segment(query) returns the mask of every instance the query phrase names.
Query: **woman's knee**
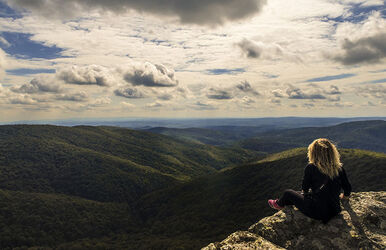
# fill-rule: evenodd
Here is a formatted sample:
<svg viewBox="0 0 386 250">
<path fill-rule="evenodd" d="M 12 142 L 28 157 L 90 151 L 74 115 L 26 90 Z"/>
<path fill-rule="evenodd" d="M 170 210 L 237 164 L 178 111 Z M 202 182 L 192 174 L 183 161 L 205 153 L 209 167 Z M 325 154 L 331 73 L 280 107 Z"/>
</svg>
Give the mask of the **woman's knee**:
<svg viewBox="0 0 386 250">
<path fill-rule="evenodd" d="M 291 194 L 297 192 L 292 189 L 285 189 L 284 192 L 284 194 Z"/>
</svg>

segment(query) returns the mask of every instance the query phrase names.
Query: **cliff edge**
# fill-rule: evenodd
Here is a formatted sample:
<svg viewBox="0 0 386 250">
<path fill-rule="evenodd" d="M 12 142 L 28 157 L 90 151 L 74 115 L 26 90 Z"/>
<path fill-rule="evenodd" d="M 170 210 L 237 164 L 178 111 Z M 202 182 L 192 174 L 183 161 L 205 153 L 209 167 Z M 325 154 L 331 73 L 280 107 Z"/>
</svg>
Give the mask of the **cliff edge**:
<svg viewBox="0 0 386 250">
<path fill-rule="evenodd" d="M 269 217 L 265 217 L 245 231 L 238 231 L 230 235 L 224 240 L 220 242 L 212 243 L 202 249 L 204 250 L 225 249 L 386 249 L 386 191 L 379 192 L 366 192 L 352 193 L 349 200 L 342 201 L 342 212 L 331 220 L 325 225 L 319 221 L 314 220 L 307 217 L 291 205 Z"/>
</svg>

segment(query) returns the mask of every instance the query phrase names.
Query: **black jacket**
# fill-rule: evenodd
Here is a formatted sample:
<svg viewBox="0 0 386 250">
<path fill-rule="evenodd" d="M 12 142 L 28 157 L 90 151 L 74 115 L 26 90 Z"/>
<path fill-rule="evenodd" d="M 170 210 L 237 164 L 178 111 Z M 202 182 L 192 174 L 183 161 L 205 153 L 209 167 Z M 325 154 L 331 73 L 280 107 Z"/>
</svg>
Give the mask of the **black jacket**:
<svg viewBox="0 0 386 250">
<path fill-rule="evenodd" d="M 305 193 L 310 189 L 311 189 L 313 193 L 317 192 L 317 195 L 314 195 L 314 199 L 310 213 L 310 217 L 321 220 L 325 223 L 329 221 L 332 217 L 336 215 L 341 211 L 339 196 L 342 188 L 345 196 L 349 196 L 351 192 L 351 185 L 348 180 L 346 173 L 343 167 L 341 169 L 338 176 L 333 179 L 331 179 L 326 175 L 320 172 L 316 166 L 312 164 L 308 164 L 305 169 L 304 176 L 302 184 L 302 188 Z M 319 192 L 319 188 L 324 184 L 326 180 L 328 181 Z"/>
</svg>

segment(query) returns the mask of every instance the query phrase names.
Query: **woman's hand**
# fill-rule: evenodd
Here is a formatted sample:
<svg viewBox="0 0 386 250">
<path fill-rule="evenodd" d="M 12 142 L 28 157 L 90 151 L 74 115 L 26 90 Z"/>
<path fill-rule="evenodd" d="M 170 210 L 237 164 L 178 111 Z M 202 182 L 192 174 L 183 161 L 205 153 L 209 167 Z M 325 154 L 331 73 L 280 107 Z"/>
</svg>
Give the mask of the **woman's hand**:
<svg viewBox="0 0 386 250">
<path fill-rule="evenodd" d="M 344 193 L 342 193 L 339 195 L 340 199 L 348 200 L 347 199 L 349 198 L 346 196 L 344 196 Z"/>
</svg>

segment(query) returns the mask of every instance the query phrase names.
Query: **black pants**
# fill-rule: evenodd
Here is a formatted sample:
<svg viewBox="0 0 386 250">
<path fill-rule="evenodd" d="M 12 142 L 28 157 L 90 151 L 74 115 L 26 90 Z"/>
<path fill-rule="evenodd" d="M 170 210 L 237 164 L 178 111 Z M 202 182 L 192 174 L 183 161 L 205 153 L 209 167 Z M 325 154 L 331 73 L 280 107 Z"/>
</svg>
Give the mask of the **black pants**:
<svg viewBox="0 0 386 250">
<path fill-rule="evenodd" d="M 286 189 L 283 194 L 283 196 L 279 199 L 277 203 L 278 205 L 283 207 L 287 205 L 295 205 L 300 211 L 309 216 L 311 211 L 307 211 L 309 210 L 305 205 L 305 203 L 304 196 L 300 193 L 291 189 Z"/>
<path fill-rule="evenodd" d="M 294 205 L 304 214 L 309 217 L 314 219 L 321 220 L 326 224 L 330 219 L 341 211 L 340 206 L 339 200 L 336 202 L 332 203 L 333 209 L 330 204 L 326 201 L 321 200 L 313 205 L 310 205 L 309 200 L 306 201 L 301 193 L 290 189 L 284 191 L 283 195 L 277 202 L 278 206 Z"/>
</svg>

